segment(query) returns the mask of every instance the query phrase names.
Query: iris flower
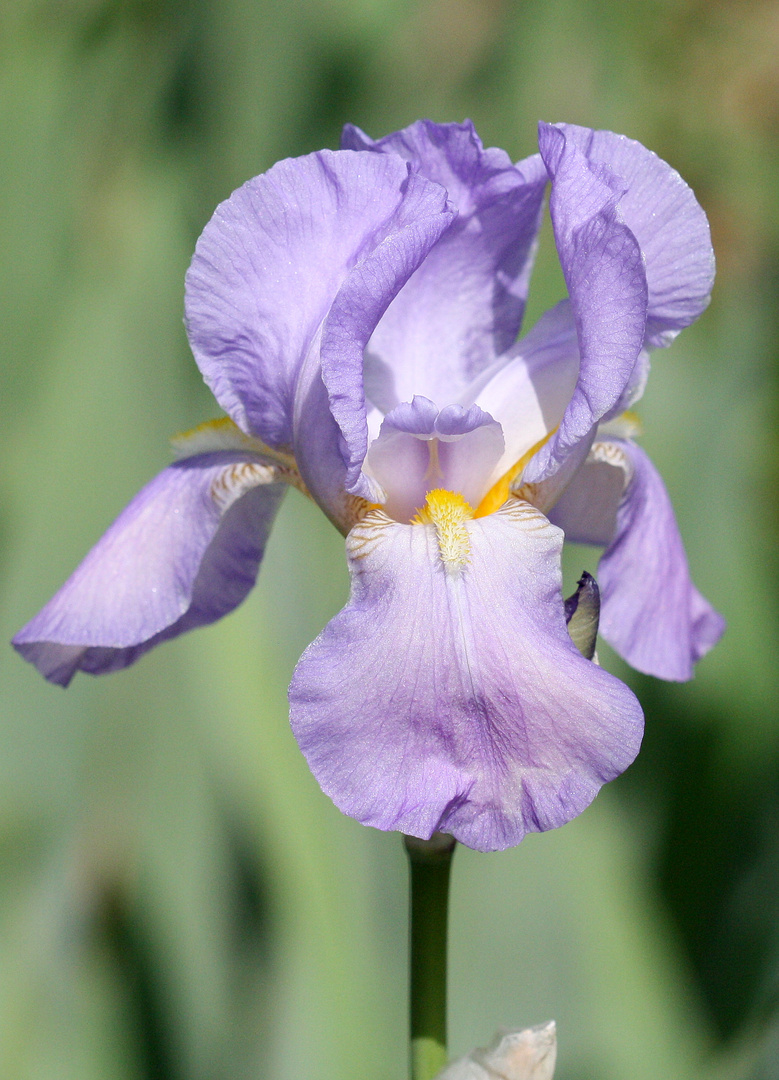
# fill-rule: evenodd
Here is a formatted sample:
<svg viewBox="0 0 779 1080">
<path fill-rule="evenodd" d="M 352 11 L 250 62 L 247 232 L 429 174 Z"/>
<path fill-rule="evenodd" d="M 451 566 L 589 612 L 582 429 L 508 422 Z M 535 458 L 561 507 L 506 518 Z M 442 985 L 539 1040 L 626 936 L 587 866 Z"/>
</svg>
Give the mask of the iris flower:
<svg viewBox="0 0 779 1080">
<path fill-rule="evenodd" d="M 515 165 L 500 149 L 484 149 L 470 123 L 441 125 L 422 121 L 378 141 L 347 125 L 341 148 L 282 161 L 222 202 L 200 238 L 186 280 L 186 325 L 195 360 L 226 416 L 178 439 L 180 457 L 140 492 L 52 600 L 15 638 L 16 648 L 50 680 L 66 686 L 78 669 L 97 674 L 126 666 L 159 642 L 224 616 L 241 602 L 253 585 L 282 495 L 292 485 L 314 499 L 344 536 L 352 585 L 349 601 L 302 656 L 290 685 L 291 726 L 317 780 L 341 810 L 368 825 L 424 837 L 442 829 L 478 850 L 500 849 L 572 819 L 637 755 L 644 718 L 629 688 L 579 652 L 568 633 L 561 578 L 562 539 L 600 545 L 601 633 L 632 666 L 663 678 L 684 680 L 722 632 L 722 621 L 693 586 L 666 489 L 637 443 L 630 409 L 644 389 L 651 349 L 665 346 L 706 307 L 714 273 L 707 218 L 679 174 L 639 144 L 619 135 L 564 124 L 539 126 L 539 152 Z M 517 342 L 547 186 L 549 210 L 568 295 Z"/>
</svg>

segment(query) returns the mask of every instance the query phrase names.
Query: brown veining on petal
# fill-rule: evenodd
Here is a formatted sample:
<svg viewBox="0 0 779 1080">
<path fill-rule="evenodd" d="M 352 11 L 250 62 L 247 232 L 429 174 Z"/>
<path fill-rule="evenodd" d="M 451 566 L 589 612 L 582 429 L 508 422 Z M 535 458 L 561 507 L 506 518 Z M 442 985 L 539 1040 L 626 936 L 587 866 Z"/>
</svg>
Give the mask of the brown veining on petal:
<svg viewBox="0 0 779 1080">
<path fill-rule="evenodd" d="M 217 474 L 211 485 L 211 496 L 223 513 L 238 498 L 254 486 L 278 483 L 286 483 L 310 497 L 305 485 L 296 469 L 292 469 L 270 461 L 247 460 L 229 464 Z"/>
<path fill-rule="evenodd" d="M 622 469 L 625 475 L 624 486 L 625 488 L 632 477 L 633 469 L 631 462 L 620 445 L 609 441 L 598 441 L 592 445 L 587 462 L 604 463 L 616 468 Z"/>
<path fill-rule="evenodd" d="M 230 505 L 254 486 L 271 484 L 277 481 L 277 470 L 274 465 L 253 461 L 243 461 L 228 465 L 215 476 L 210 489 L 211 498 L 224 513 Z"/>
<path fill-rule="evenodd" d="M 381 508 L 366 503 L 367 509 L 363 516 L 352 528 L 347 537 L 346 546 L 348 557 L 353 560 L 361 560 L 372 553 L 381 539 L 381 534 L 388 528 L 397 524 L 385 514 Z"/>
<path fill-rule="evenodd" d="M 541 531 L 552 527 L 548 517 L 533 504 L 531 500 L 518 493 L 508 500 L 498 512 L 522 522 L 525 531 Z M 533 485 L 522 485 L 520 492 L 526 489 L 531 489 Z"/>
</svg>

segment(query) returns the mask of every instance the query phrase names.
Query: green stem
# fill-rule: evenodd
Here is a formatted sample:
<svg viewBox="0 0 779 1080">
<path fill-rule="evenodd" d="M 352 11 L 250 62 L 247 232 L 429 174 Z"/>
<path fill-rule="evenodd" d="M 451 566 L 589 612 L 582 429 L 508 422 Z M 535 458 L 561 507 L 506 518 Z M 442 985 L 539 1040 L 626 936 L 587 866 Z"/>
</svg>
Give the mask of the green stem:
<svg viewBox="0 0 779 1080">
<path fill-rule="evenodd" d="M 451 862 L 456 841 L 449 835 L 437 833 L 428 841 L 406 836 L 404 840 L 410 867 L 410 1006 L 411 1080 L 432 1080 L 446 1063 L 446 988 L 448 899 Z"/>
</svg>

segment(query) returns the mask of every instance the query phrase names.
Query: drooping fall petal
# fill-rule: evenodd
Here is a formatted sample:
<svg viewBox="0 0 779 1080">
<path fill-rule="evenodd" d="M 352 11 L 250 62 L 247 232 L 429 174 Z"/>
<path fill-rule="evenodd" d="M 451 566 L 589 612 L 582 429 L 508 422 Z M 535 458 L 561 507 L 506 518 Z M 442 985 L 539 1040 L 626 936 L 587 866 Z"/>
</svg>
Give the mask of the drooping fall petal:
<svg viewBox="0 0 779 1080">
<path fill-rule="evenodd" d="M 172 464 L 141 490 L 48 604 L 14 637 L 14 647 L 50 681 L 66 686 L 78 669 L 96 674 L 127 666 L 151 647 L 195 627 L 211 623 L 236 608 L 254 584 L 267 537 L 287 485 L 276 481 L 275 468 L 253 455 L 221 452 L 195 456 Z"/>
<path fill-rule="evenodd" d="M 347 542 L 353 591 L 349 603 L 304 653 L 290 686 L 292 728 L 320 785 L 342 810 L 366 824 L 425 837 L 441 829 L 479 850 L 501 849 L 519 842 L 526 833 L 560 826 L 587 807 L 602 784 L 624 770 L 638 751 L 642 729 L 641 709 L 629 688 L 581 656 L 566 632 L 560 577 L 561 532 L 530 506 L 514 501 L 492 516 L 463 523 L 466 536 L 449 535 L 447 548 L 433 525 L 401 525 L 374 511 L 352 530 Z"/>
<path fill-rule="evenodd" d="M 552 513 L 555 521 L 565 529 L 568 540 L 607 546 L 597 572 L 602 604 L 599 632 L 637 670 L 668 680 L 683 681 L 691 678 L 694 664 L 718 641 L 724 630 L 724 621 L 694 587 L 673 509 L 662 479 L 644 451 L 628 439 L 595 443 L 588 461 Z"/>
</svg>

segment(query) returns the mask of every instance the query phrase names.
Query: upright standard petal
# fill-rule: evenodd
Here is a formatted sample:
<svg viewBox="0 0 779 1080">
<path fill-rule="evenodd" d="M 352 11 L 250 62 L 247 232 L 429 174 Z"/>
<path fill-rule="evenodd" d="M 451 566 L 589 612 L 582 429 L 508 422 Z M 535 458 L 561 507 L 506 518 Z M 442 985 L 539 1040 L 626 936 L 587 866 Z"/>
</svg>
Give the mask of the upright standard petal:
<svg viewBox="0 0 779 1080">
<path fill-rule="evenodd" d="M 443 189 L 412 173 L 408 178 L 404 191 L 407 200 L 399 209 L 386 236 L 349 273 L 335 298 L 323 324 L 320 350 L 322 379 L 328 393 L 330 411 L 342 435 L 341 455 L 346 471 L 344 485 L 350 493 L 370 498 L 371 492 L 361 472 L 368 445 L 367 415 L 363 377 L 364 355 L 368 341 L 387 307 L 452 223 L 453 210 L 434 207 L 444 194 Z M 296 442 L 296 455 L 305 477 L 305 464 L 308 448 L 305 436 Z M 426 212 L 419 213 L 420 202 Z"/>
<path fill-rule="evenodd" d="M 422 121 L 375 142 L 351 124 L 344 129 L 342 145 L 408 161 L 421 175 L 443 186 L 460 214 L 454 226 L 443 236 L 388 309 L 370 340 L 366 356 L 366 379 L 374 396 L 373 403 L 384 413 L 418 393 L 445 405 L 457 400 L 461 390 L 515 341 L 523 315 L 547 176 L 538 154 L 515 166 L 505 152 L 494 148 L 484 149 L 471 123 L 438 125 L 430 121 Z"/>
<path fill-rule="evenodd" d="M 531 330 L 501 360 L 470 388 L 469 402 L 472 394 L 477 404 L 500 423 L 504 433 L 505 449 L 490 478 L 492 484 L 560 425 L 577 383 L 579 368 L 579 354 L 575 325 L 568 300 L 564 300 L 543 315 Z"/>
<path fill-rule="evenodd" d="M 322 151 L 302 158 L 285 160 L 241 187 L 220 205 L 199 239 L 186 282 L 186 323 L 194 355 L 218 401 L 241 429 L 274 447 L 291 447 L 295 441 L 295 420 L 309 432 L 331 427 L 328 404 L 332 407 L 348 447 L 328 465 L 341 481 L 346 468 L 368 449 L 362 383 L 362 348 L 389 302 L 453 219 L 443 188 L 411 173 L 401 158 L 371 154 Z M 316 391 L 320 372 L 317 351 L 321 346 L 329 355 L 328 397 Z M 303 437 L 294 448 L 304 476 L 307 468 L 307 440 Z M 335 441 L 326 430 L 319 448 L 331 453 Z M 307 376 L 301 389 L 297 386 L 305 364 Z M 353 354 L 360 355 L 356 371 Z"/>
<path fill-rule="evenodd" d="M 369 825 L 427 838 L 436 830 L 448 831 L 469 846 L 486 851 L 517 844 L 527 832 L 554 828 L 572 819 L 591 802 L 601 785 L 625 769 L 638 751 L 642 729 L 641 707 L 627 687 L 579 654 L 566 630 L 559 566 L 562 534 L 532 507 L 514 500 L 494 515 L 461 523 L 462 537 L 443 536 L 435 525 L 401 525 L 374 510 L 350 532 L 347 543 L 352 584 L 351 601 L 304 653 L 290 686 L 291 720 L 296 737 L 320 785 L 342 811 Z"/>
<path fill-rule="evenodd" d="M 619 216 L 637 239 L 644 259 L 648 288 L 646 343 L 648 347 L 667 346 L 680 331 L 696 319 L 708 304 L 714 279 L 715 263 L 707 218 L 690 188 L 675 170 L 650 150 L 623 135 L 560 123 L 556 128 L 565 133 L 566 140 L 576 145 L 591 165 L 608 167 L 620 180 L 626 189 L 619 203 Z"/>
<path fill-rule="evenodd" d="M 526 473 L 527 482 L 537 483 L 558 471 L 571 453 L 593 434 L 594 426 L 620 401 L 638 363 L 644 340 L 647 311 L 647 284 L 641 249 L 635 236 L 622 220 L 618 207 L 628 185 L 606 167 L 591 162 L 562 128 L 542 123 L 539 127 L 539 148 L 552 180 L 550 208 L 556 243 L 569 294 L 578 338 L 580 365 L 577 384 L 557 432 L 529 463 Z"/>
<path fill-rule="evenodd" d="M 553 516 L 571 541 L 607 545 L 597 571 L 602 603 L 599 632 L 635 669 L 667 680 L 684 681 L 692 677 L 694 664 L 718 641 L 724 630 L 724 620 L 697 591 L 690 578 L 685 552 L 668 495 L 661 478 L 644 451 L 630 441 L 617 440 L 595 443 L 586 464 L 556 507 Z"/>
<path fill-rule="evenodd" d="M 253 586 L 273 520 L 287 485 L 278 482 L 278 468 L 251 454 L 220 452 L 186 458 L 165 469 L 136 496 L 55 596 L 14 639 L 13 644 L 48 680 L 66 687 L 78 669 L 97 674 L 128 666 L 148 649 L 187 630 L 213 622 L 234 609 Z"/>
</svg>

